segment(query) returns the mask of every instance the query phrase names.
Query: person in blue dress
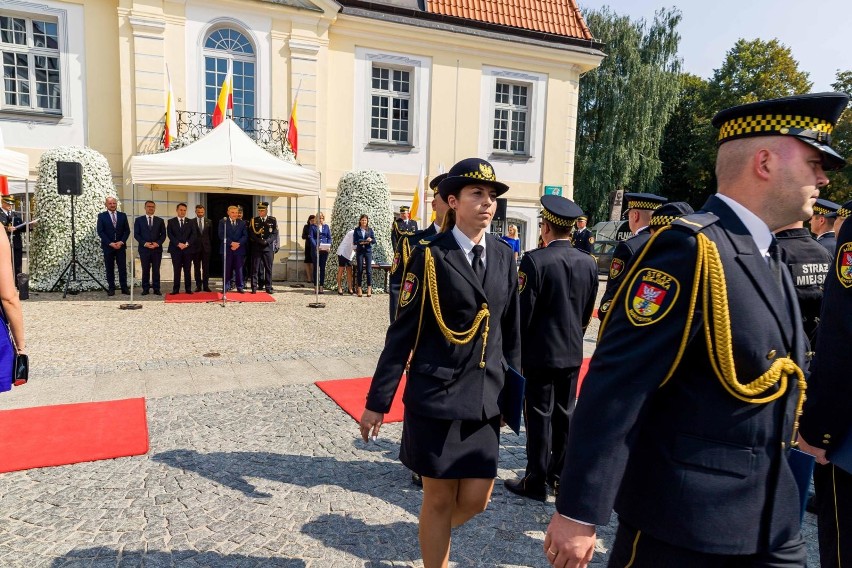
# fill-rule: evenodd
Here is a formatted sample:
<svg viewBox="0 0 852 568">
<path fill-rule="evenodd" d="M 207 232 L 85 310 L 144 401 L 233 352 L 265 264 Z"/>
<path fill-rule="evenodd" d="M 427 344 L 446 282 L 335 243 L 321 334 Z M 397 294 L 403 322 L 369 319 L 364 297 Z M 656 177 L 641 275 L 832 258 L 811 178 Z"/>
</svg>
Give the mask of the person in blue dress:
<svg viewBox="0 0 852 568">
<path fill-rule="evenodd" d="M 516 225 L 510 224 L 507 231 L 507 235 L 502 236 L 501 239 L 510 245 L 512 249 L 515 262 L 517 262 L 521 252 L 520 245 L 520 240 L 518 237 L 518 231 Z"/>
</svg>

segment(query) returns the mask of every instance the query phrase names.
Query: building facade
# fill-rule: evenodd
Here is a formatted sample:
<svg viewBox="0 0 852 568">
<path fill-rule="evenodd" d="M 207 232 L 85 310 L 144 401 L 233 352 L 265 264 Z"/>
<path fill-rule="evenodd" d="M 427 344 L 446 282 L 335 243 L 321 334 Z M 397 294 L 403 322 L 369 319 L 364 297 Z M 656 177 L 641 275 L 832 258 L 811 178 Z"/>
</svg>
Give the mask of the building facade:
<svg viewBox="0 0 852 568">
<path fill-rule="evenodd" d="M 170 78 L 180 122 L 179 135 L 199 134 L 209 127 L 220 85 L 228 72 L 233 76 L 234 120 L 266 147 L 283 143 L 293 102 L 298 99 L 299 164 L 321 172 L 320 207 L 330 212 L 338 179 L 347 171 L 373 168 L 386 174 L 396 206 L 410 203 L 421 167 L 431 177 L 466 156 L 483 156 L 493 163 L 499 178 L 511 185 L 507 215 L 518 227 L 527 248 L 534 246 L 537 230 L 538 199 L 548 185 L 572 196 L 577 99 L 580 76 L 598 65 L 603 55 L 571 0 L 558 5 L 540 0 L 502 0 L 498 12 L 479 12 L 473 0 L 269 0 L 141 0 L 35 1 L 0 0 L 0 37 L 5 77 L 0 124 L 8 148 L 29 154 L 33 180 L 40 153 L 57 145 L 88 145 L 108 158 L 124 210 L 139 214 L 146 198 L 159 202 L 158 212 L 169 217 L 178 201 L 219 206 L 222 196 L 138 189 L 132 204 L 129 165 L 132 155 L 161 151 L 167 86 Z M 297 258 L 304 219 L 318 206 L 312 199 L 280 198 L 273 201 L 272 211 L 282 226 L 281 258 Z M 241 198 L 252 211 L 257 199 L 249 195 Z M 11 179 L 12 191 L 20 191 L 20 182 Z"/>
</svg>

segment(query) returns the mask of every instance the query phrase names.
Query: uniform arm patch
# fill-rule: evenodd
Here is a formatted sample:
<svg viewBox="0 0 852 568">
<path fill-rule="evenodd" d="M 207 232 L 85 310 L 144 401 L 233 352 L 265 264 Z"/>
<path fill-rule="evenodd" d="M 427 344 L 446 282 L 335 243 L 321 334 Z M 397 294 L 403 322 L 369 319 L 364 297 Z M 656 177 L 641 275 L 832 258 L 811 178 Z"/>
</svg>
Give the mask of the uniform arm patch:
<svg viewBox="0 0 852 568">
<path fill-rule="evenodd" d="M 634 326 L 644 326 L 656 323 L 667 315 L 676 301 L 680 291 L 681 285 L 674 277 L 666 273 L 655 269 L 646 268 L 639 271 L 634 277 L 628 289 L 628 293 L 625 297 L 625 308 L 628 319 Z"/>
<path fill-rule="evenodd" d="M 526 272 L 518 270 L 518 292 L 519 294 L 523 292 L 525 288 L 527 281 L 527 277 Z"/>
<path fill-rule="evenodd" d="M 400 291 L 400 307 L 404 307 L 410 303 L 416 296 L 419 285 L 419 280 L 415 274 L 408 272 L 406 275 Z"/>
<path fill-rule="evenodd" d="M 852 242 L 847 242 L 841 246 L 837 252 L 836 263 L 836 273 L 840 284 L 846 288 L 852 287 Z"/>
<path fill-rule="evenodd" d="M 609 279 L 614 279 L 618 277 L 622 272 L 625 264 L 623 260 L 619 258 L 612 258 L 609 274 Z"/>
</svg>

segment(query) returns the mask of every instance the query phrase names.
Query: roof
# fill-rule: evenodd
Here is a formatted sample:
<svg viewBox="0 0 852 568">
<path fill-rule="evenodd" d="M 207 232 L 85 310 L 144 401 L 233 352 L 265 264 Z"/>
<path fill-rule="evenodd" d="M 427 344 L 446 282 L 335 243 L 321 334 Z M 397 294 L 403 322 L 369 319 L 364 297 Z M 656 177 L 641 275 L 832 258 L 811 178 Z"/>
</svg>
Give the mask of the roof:
<svg viewBox="0 0 852 568">
<path fill-rule="evenodd" d="M 576 0 L 426 0 L 426 12 L 478 21 L 510 27 L 587 40 L 593 40 L 592 35 L 579 10 Z"/>
</svg>

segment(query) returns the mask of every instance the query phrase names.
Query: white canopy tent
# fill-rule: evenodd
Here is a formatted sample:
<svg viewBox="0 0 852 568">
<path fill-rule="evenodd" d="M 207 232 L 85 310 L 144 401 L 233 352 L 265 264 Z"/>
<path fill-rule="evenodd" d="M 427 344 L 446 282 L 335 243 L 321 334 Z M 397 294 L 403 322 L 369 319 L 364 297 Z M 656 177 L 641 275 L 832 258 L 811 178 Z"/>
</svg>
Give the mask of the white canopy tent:
<svg viewBox="0 0 852 568">
<path fill-rule="evenodd" d="M 189 146 L 174 151 L 133 157 L 130 164 L 131 176 L 133 184 L 149 184 L 152 190 L 171 191 L 189 191 L 215 193 L 247 193 L 269 196 L 319 196 L 320 173 L 282 160 L 261 148 L 230 119 L 226 119 L 223 123 Z"/>
<path fill-rule="evenodd" d="M 29 175 L 29 157 L 25 154 L 6 149 L 3 140 L 2 133 L 0 130 L 0 176 L 4 176 L 17 179 L 27 180 Z"/>
</svg>

